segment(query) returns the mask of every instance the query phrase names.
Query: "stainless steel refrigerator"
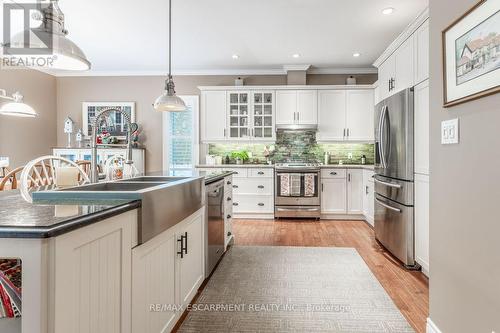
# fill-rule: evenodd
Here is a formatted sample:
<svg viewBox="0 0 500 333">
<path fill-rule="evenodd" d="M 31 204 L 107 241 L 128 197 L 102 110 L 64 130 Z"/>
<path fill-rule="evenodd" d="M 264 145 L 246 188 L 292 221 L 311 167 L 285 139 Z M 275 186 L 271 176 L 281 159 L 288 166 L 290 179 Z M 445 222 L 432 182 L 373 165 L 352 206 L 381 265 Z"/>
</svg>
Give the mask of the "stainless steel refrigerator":
<svg viewBox="0 0 500 333">
<path fill-rule="evenodd" d="M 376 239 L 409 269 L 419 269 L 415 261 L 414 220 L 414 98 L 413 87 L 402 91 L 382 101 L 376 106 L 375 113 L 375 215 L 374 227 Z"/>
</svg>

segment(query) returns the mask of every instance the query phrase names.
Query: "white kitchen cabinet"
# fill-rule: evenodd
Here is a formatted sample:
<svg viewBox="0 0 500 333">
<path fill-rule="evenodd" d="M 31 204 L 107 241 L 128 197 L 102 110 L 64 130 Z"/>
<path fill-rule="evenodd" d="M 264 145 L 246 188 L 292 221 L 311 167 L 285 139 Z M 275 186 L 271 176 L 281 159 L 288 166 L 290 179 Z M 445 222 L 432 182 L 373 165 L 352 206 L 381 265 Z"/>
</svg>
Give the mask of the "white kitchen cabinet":
<svg viewBox="0 0 500 333">
<path fill-rule="evenodd" d="M 379 66 L 378 71 L 378 77 L 379 97 L 381 101 L 385 99 L 390 96 L 392 88 L 392 80 L 395 75 L 395 69 L 394 56 L 390 56 Z"/>
<path fill-rule="evenodd" d="M 429 20 L 427 19 L 417 30 L 414 34 L 414 59 L 415 63 L 414 78 L 414 83 L 418 84 L 425 80 L 429 78 Z"/>
<path fill-rule="evenodd" d="M 178 280 L 179 304 L 186 306 L 191 301 L 196 294 L 204 279 L 205 274 L 204 265 L 204 214 L 202 209 L 182 223 L 177 234 L 178 239 L 184 235 L 184 244 L 185 252 L 181 257 L 177 257 L 178 271 Z"/>
<path fill-rule="evenodd" d="M 276 93 L 276 125 L 314 125 L 318 123 L 317 114 L 318 109 L 317 102 L 317 90 L 278 90 Z"/>
<path fill-rule="evenodd" d="M 415 254 L 416 260 L 422 267 L 422 271 L 429 277 L 429 176 L 425 175 L 417 175 L 415 177 Z"/>
<path fill-rule="evenodd" d="M 415 173 L 429 175 L 429 94 L 429 80 L 426 80 L 416 86 L 414 92 L 414 106 L 415 140 Z"/>
<path fill-rule="evenodd" d="M 373 178 L 374 172 L 370 170 L 363 170 L 363 213 L 367 222 L 374 227 L 374 182 Z"/>
<path fill-rule="evenodd" d="M 227 109 L 226 91 L 201 91 L 201 111 L 200 115 L 201 133 L 201 142 L 214 142 L 226 140 L 226 107 Z"/>
<path fill-rule="evenodd" d="M 346 119 L 346 90 L 320 90 L 318 93 L 318 124 L 317 141 L 341 141 L 345 139 Z"/>
<path fill-rule="evenodd" d="M 363 214 L 363 197 L 362 193 L 363 189 L 363 169 L 347 169 L 347 214 Z"/>
<path fill-rule="evenodd" d="M 318 111 L 319 115 L 318 132 L 317 137 L 319 141 L 344 141 L 348 140 L 355 141 L 374 141 L 374 127 L 373 123 L 374 113 L 374 98 L 372 89 L 358 89 L 356 90 L 325 90 L 319 91 L 318 96 L 319 104 Z"/>
<path fill-rule="evenodd" d="M 348 90 L 346 93 L 346 106 L 347 104 L 346 117 L 347 139 L 351 141 L 374 141 L 374 99 L 373 90 Z"/>
<path fill-rule="evenodd" d="M 376 105 L 381 101 L 380 94 L 380 89 L 378 81 L 375 83 L 374 84 L 374 105 Z"/>
<path fill-rule="evenodd" d="M 53 270 L 54 292 L 53 303 L 47 302 L 45 306 L 55 306 L 51 311 L 53 315 L 49 325 L 51 332 L 109 332 L 124 333 L 131 332 L 130 320 L 131 316 L 131 279 L 132 275 L 131 260 L 132 248 L 136 245 L 133 237 L 137 231 L 137 210 L 128 212 L 51 239 L 53 246 L 54 261 L 50 264 Z M 40 284 L 39 288 L 46 288 Z"/>
<path fill-rule="evenodd" d="M 227 250 L 227 246 L 231 241 L 233 237 L 232 225 L 233 219 L 233 197 L 234 199 L 233 190 L 233 176 L 229 176 L 224 178 L 224 194 L 225 198 L 224 211 L 224 224 L 225 232 L 224 230 L 225 238 L 225 250 Z"/>
<path fill-rule="evenodd" d="M 393 83 L 393 88 L 390 94 L 393 94 L 404 89 L 414 86 L 414 51 L 413 36 L 411 36 L 395 51 L 394 55 L 395 75 Z"/>
<path fill-rule="evenodd" d="M 345 178 L 323 178 L 322 181 L 321 206 L 321 214 L 345 214 L 347 211 L 347 186 Z"/>
<path fill-rule="evenodd" d="M 275 95 L 274 91 L 252 91 L 251 96 L 252 100 L 251 105 L 252 124 L 251 133 L 252 139 L 257 140 L 275 140 L 275 134 L 274 105 Z"/>
<path fill-rule="evenodd" d="M 185 306 L 193 299 L 204 279 L 204 215 L 205 207 L 201 209 L 178 224 L 145 243 L 132 249 L 132 321 L 133 333 L 146 332 L 154 333 L 159 332 L 169 332 L 174 326 L 181 315 L 183 311 L 175 311 L 175 306 Z M 167 308 L 170 304 L 173 308 Z"/>
<path fill-rule="evenodd" d="M 247 91 L 226 91 L 227 99 L 227 104 L 229 108 L 227 113 L 228 117 L 228 130 L 227 135 L 230 140 L 236 140 L 240 139 L 247 140 L 251 137 L 251 123 L 249 110 L 250 108 L 250 93 Z"/>
</svg>

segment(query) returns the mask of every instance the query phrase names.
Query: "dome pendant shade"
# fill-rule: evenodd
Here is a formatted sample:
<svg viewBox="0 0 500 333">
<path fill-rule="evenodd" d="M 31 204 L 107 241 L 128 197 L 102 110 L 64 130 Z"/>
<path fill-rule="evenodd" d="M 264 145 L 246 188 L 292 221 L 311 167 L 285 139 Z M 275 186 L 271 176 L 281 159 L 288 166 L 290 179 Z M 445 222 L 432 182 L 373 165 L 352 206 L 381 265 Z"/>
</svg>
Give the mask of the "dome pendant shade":
<svg viewBox="0 0 500 333">
<path fill-rule="evenodd" d="M 164 92 L 161 96 L 157 98 L 153 105 L 155 110 L 161 112 L 182 112 L 187 110 L 185 103 L 180 97 L 176 96 L 175 91 L 175 86 L 173 80 L 171 76 L 169 78 L 166 82 L 166 88 Z"/>
<path fill-rule="evenodd" d="M 24 103 L 20 102 L 10 102 L 5 104 L 0 107 L 0 115 L 5 115 L 21 117 L 32 117 L 32 118 L 37 116 L 37 114 L 34 109 L 30 106 Z"/>
</svg>

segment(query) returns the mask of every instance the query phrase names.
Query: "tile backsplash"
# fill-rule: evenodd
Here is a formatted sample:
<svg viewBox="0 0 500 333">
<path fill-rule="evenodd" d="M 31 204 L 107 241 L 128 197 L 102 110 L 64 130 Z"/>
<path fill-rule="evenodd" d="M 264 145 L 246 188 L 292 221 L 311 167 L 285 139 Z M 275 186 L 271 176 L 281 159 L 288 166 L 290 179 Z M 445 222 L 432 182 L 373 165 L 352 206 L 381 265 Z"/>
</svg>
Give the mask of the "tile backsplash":
<svg viewBox="0 0 500 333">
<path fill-rule="evenodd" d="M 266 148 L 270 152 L 269 159 L 274 162 L 299 161 L 324 162 L 324 152 L 330 153 L 330 164 L 338 164 L 341 159 L 344 164 L 360 164 L 362 155 L 366 155 L 366 164 L 374 164 L 374 144 L 368 143 L 316 143 L 316 131 L 283 130 L 277 132 L 276 144 L 266 144 L 254 143 L 210 144 L 208 148 L 208 154 L 225 157 L 233 152 L 245 150 L 250 153 L 251 157 L 250 162 L 257 163 L 265 163 L 267 159 L 265 155 Z M 352 158 L 349 160 L 350 154 Z"/>
</svg>

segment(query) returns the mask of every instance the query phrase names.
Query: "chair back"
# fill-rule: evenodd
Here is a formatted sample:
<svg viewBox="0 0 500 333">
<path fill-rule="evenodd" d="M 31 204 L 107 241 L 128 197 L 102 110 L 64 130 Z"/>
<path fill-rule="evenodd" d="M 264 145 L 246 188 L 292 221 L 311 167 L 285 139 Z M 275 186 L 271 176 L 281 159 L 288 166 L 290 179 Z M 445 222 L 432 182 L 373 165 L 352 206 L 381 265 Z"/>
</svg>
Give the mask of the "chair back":
<svg viewBox="0 0 500 333">
<path fill-rule="evenodd" d="M 9 171 L 5 174 L 5 175 L 0 181 L 0 191 L 2 191 L 10 189 L 17 189 L 18 187 L 18 176 L 17 174 L 21 172 L 25 166 L 21 166 Z"/>
<path fill-rule="evenodd" d="M 74 162 L 61 157 L 48 155 L 37 158 L 27 163 L 21 174 L 20 183 L 20 189 L 22 197 L 28 202 L 32 203 L 31 190 L 41 188 L 47 186 L 55 185 L 57 177 L 57 169 L 55 166 L 65 165 L 77 168 L 78 172 L 78 184 L 80 185 L 91 182 L 84 170 Z"/>
</svg>

